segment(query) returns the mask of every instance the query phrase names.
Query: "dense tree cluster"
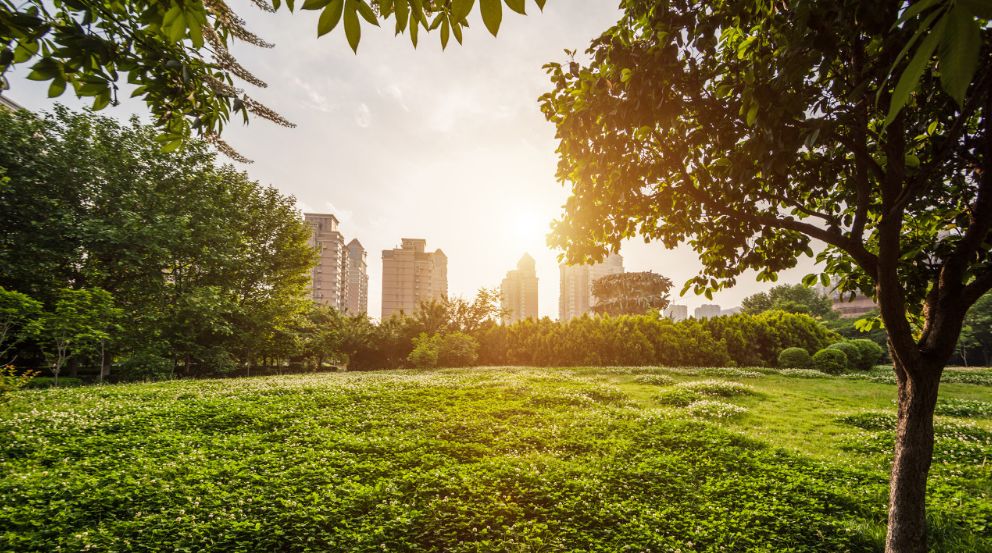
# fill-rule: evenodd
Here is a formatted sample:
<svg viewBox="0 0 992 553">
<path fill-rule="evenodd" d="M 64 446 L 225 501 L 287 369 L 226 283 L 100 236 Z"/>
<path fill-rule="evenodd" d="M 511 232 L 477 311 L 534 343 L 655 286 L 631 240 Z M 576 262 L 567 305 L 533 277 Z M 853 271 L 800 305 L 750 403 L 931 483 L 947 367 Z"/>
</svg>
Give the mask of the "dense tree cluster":
<svg viewBox="0 0 992 553">
<path fill-rule="evenodd" d="M 74 114 L 59 106 L 47 116 L 0 111 L 0 170 L 5 175 L 0 195 L 0 287 L 37 301 L 43 331 L 18 343 L 18 362 L 53 369 L 102 366 L 101 375 L 109 368 L 99 359 L 111 359 L 134 377 L 144 373 L 192 375 L 227 371 L 281 354 L 294 320 L 307 308 L 304 292 L 315 254 L 308 244 L 308 230 L 297 213 L 294 200 L 255 182 L 229 166 L 218 166 L 207 144 L 195 142 L 173 153 L 162 153 L 153 130 L 136 122 L 126 125 L 88 114 Z"/>
</svg>

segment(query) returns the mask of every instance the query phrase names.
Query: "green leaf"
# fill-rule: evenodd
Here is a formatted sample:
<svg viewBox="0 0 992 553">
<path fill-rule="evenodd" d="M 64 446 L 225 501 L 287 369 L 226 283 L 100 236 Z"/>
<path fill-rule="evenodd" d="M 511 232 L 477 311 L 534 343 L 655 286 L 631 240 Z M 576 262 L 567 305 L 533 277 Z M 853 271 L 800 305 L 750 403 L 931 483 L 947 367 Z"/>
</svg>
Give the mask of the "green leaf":
<svg viewBox="0 0 992 553">
<path fill-rule="evenodd" d="M 453 0 L 451 11 L 452 16 L 459 22 L 463 21 L 467 18 L 475 4 L 475 0 Z"/>
<path fill-rule="evenodd" d="M 337 25 L 341 18 L 344 4 L 344 0 L 331 0 L 322 13 L 318 22 L 318 37 L 331 32 Z"/>
<path fill-rule="evenodd" d="M 535 2 L 537 5 L 539 9 L 543 11 L 543 9 L 546 3 L 546 0 L 535 0 Z"/>
<path fill-rule="evenodd" d="M 957 6 L 965 9 L 976 16 L 985 19 L 992 19 L 992 3 L 987 0 L 957 0 Z"/>
<path fill-rule="evenodd" d="M 343 16 L 345 33 L 349 44 L 356 54 L 360 40 L 361 32 L 360 23 L 358 19 L 357 6 L 355 0 L 348 0 Z"/>
<path fill-rule="evenodd" d="M 512 10 L 520 14 L 526 15 L 525 8 L 525 0 L 504 0 L 507 6 Z"/>
<path fill-rule="evenodd" d="M 59 79 L 53 79 L 49 87 L 48 92 L 48 97 L 53 98 L 61 96 L 65 92 L 67 85 L 66 81 Z"/>
<path fill-rule="evenodd" d="M 368 22 L 373 25 L 379 26 L 379 23 L 375 14 L 372 8 L 363 0 L 356 0 L 357 5 L 358 9 L 358 13 Z"/>
<path fill-rule="evenodd" d="M 632 75 L 632 71 L 628 68 L 625 68 L 621 71 L 621 75 L 620 79 L 622 83 L 627 83 L 630 79 Z"/>
<path fill-rule="evenodd" d="M 751 105 L 747 112 L 746 117 L 746 122 L 748 126 L 753 126 L 756 121 L 758 113 L 759 108 L 758 104 L 755 102 L 751 104 Z"/>
<path fill-rule="evenodd" d="M 441 24 L 440 37 L 442 48 L 443 51 L 448 43 L 450 32 L 450 26 L 447 18 L 445 18 Z"/>
<path fill-rule="evenodd" d="M 323 8 L 329 4 L 331 0 L 305 0 L 305 1 L 300 9 L 307 10 L 318 10 Z"/>
<path fill-rule="evenodd" d="M 981 31 L 978 21 L 964 9 L 956 5 L 945 17 L 948 21 L 938 55 L 942 88 L 963 108 L 965 95 L 977 69 L 982 42 Z"/>
<path fill-rule="evenodd" d="M 830 285 L 830 276 L 826 273 L 821 273 L 819 278 L 822 286 L 826 287 Z"/>
<path fill-rule="evenodd" d="M 395 7 L 396 22 L 395 25 L 395 34 L 399 34 L 405 30 L 407 26 L 409 13 L 409 6 L 406 0 L 397 0 Z"/>
<path fill-rule="evenodd" d="M 486 27 L 494 37 L 497 35 L 501 23 L 502 15 L 502 5 L 500 0 L 480 0 L 480 9 L 483 21 Z"/>
<path fill-rule="evenodd" d="M 99 111 L 106 107 L 110 102 L 110 94 L 103 94 L 95 97 L 92 107 L 93 111 Z"/>
<path fill-rule="evenodd" d="M 906 9 L 906 10 L 893 27 L 894 28 L 937 4 L 939 0 L 919 0 Z"/>
<path fill-rule="evenodd" d="M 891 123 L 907 103 L 910 95 L 916 87 L 941 39 L 948 18 L 944 15 L 929 32 L 904 70 L 893 92 L 888 113 L 885 122 L 885 127 Z"/>
<path fill-rule="evenodd" d="M 459 44 L 462 44 L 463 37 L 462 36 L 462 31 L 460 23 L 453 23 L 452 26 L 452 32 L 455 38 Z"/>
</svg>

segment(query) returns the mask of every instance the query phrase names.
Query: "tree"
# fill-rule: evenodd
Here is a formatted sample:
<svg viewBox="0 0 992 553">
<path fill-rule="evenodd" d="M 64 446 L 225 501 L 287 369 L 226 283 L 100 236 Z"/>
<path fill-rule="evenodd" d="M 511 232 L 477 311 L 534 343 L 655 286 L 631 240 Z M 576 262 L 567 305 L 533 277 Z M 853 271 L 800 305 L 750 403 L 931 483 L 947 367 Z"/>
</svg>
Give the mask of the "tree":
<svg viewBox="0 0 992 553">
<path fill-rule="evenodd" d="M 472 333 L 487 321 L 499 321 L 505 313 L 501 306 L 500 294 L 498 290 L 481 288 L 471 302 L 459 297 L 450 298 L 446 297 L 436 300 L 432 300 L 422 303 L 413 318 L 414 322 L 419 326 L 421 331 L 430 334 L 449 332 Z"/>
<path fill-rule="evenodd" d="M 74 290 L 66 288 L 60 291 L 52 309 L 43 313 L 39 324 L 42 330 L 40 341 L 43 353 L 55 378 L 56 387 L 61 370 L 73 355 L 91 352 L 100 344 L 111 338 L 110 332 L 116 327 L 116 321 L 122 314 L 121 309 L 114 307 L 113 297 L 106 291 L 98 288 Z"/>
<path fill-rule="evenodd" d="M 193 140 L 174 152 L 163 153 L 155 140 L 155 130 L 134 120 L 129 124 L 57 106 L 52 114 L 0 112 L 0 164 L 9 179 L 0 192 L 0 286 L 24 293 L 51 307 L 63 288 L 103 288 L 127 314 L 127 324 L 106 357 L 170 358 L 174 370 L 191 375 L 232 369 L 231 359 L 249 364 L 264 354 L 289 351 L 282 329 L 289 328 L 305 310 L 308 275 L 317 255 L 309 244 L 309 228 L 300 218 L 294 199 L 249 179 L 244 173 L 216 163 L 216 156 L 203 141 Z"/>
<path fill-rule="evenodd" d="M 972 69 L 991 66 L 992 40 L 987 2 L 920 1 L 904 12 L 903 1 L 864 3 L 852 0 L 769 4 L 742 0 L 702 6 L 688 1 L 627 0 L 621 21 L 591 44 L 588 63 L 548 64 L 553 90 L 541 98 L 544 114 L 557 127 L 560 180 L 570 182 L 572 194 L 550 238 L 572 264 L 596 260 L 636 233 L 670 247 L 686 241 L 700 256 L 704 269 L 685 286 L 703 295 L 734 284 L 746 269 L 757 270 L 759 280 L 772 280 L 804 254 L 813 255 L 814 239 L 826 245 L 817 257 L 824 267 L 822 278 L 839 277 L 839 292 L 873 294 L 879 305 L 898 382 L 898 428 L 890 485 L 887 552 L 926 551 L 925 487 L 933 451 L 933 415 L 942 370 L 955 346 L 967 309 L 992 287 L 989 229 L 992 225 L 992 73 Z M 922 58 L 901 53 L 917 37 L 922 37 Z M 928 32 L 937 17 L 949 32 Z M 891 118 L 888 105 L 904 104 Z M 930 61 L 937 44 L 939 64 Z"/>
<path fill-rule="evenodd" d="M 793 313 L 803 313 L 822 318 L 828 317 L 833 318 L 832 303 L 829 298 L 806 286 L 798 284 L 795 285 L 778 285 L 773 287 L 767 292 L 762 292 L 749 296 L 742 301 L 742 307 L 744 312 L 755 314 L 771 310 L 780 310 Z"/>
<path fill-rule="evenodd" d="M 592 286 L 592 293 L 596 299 L 596 303 L 592 308 L 594 312 L 601 314 L 615 315 L 630 314 L 643 314 L 651 310 L 663 310 L 669 305 L 669 291 L 673 283 L 666 277 L 648 271 L 613 274 L 605 276 L 595 280 Z"/>
<path fill-rule="evenodd" d="M 0 365 L 12 364 L 14 359 L 7 359 L 8 355 L 14 351 L 21 342 L 37 335 L 39 329 L 38 322 L 42 309 L 41 303 L 27 295 L 22 293 L 6 289 L 0 286 Z"/>
<path fill-rule="evenodd" d="M 228 155 L 246 161 L 218 137 L 232 116 L 240 115 L 247 123 L 251 114 L 288 127 L 294 125 L 238 88 L 234 79 L 264 88 L 266 84 L 239 63 L 229 49 L 238 41 L 269 49 L 273 46 L 247 29 L 242 18 L 223 0 L 188 2 L 159 2 L 151 0 L 106 3 L 33 0 L 18 3 L 0 0 L 0 85 L 5 74 L 15 66 L 31 63 L 30 79 L 49 82 L 49 97 L 59 97 L 70 85 L 78 97 L 92 97 L 94 111 L 118 102 L 119 84 L 126 74 L 127 83 L 135 86 L 133 93 L 147 104 L 161 133 L 157 139 L 169 150 L 177 149 L 193 132 L 213 142 Z M 304 0 L 303 10 L 322 10 L 317 26 L 318 37 L 332 31 L 341 22 L 349 43 L 356 53 L 361 35 L 361 19 L 374 26 L 393 19 L 396 35 L 407 31 L 415 48 L 420 32 L 439 31 L 441 45 L 445 48 L 452 34 L 460 44 L 475 0 L 444 2 L 413 0 Z M 495 36 L 502 20 L 501 0 L 480 0 L 479 7 L 486 28 Z M 253 0 L 254 6 L 272 13 L 282 6 L 282 0 Z M 524 14 L 525 0 L 504 0 L 509 9 Z M 294 0 L 285 0 L 286 8 L 293 10 Z M 541 9 L 547 0 L 534 0 Z"/>
</svg>

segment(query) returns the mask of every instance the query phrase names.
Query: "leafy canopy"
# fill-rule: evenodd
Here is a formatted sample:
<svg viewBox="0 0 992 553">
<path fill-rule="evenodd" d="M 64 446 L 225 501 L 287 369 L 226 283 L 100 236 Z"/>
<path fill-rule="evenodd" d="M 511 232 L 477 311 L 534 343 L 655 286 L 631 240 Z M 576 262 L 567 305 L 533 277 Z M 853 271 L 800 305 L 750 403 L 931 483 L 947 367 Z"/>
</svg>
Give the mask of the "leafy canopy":
<svg viewBox="0 0 992 553">
<path fill-rule="evenodd" d="M 601 314 L 615 315 L 632 314 L 643 314 L 649 311 L 665 309 L 669 304 L 669 291 L 673 283 L 666 277 L 649 271 L 645 272 L 632 272 L 607 275 L 595 280 L 592 286 L 592 294 L 597 299 L 592 311 Z"/>
<path fill-rule="evenodd" d="M 92 2 L 29 0 L 22 2 L 0 0 L 0 79 L 17 65 L 30 64 L 29 79 L 49 82 L 49 97 L 58 97 L 70 87 L 78 97 L 92 98 L 94 111 L 116 103 L 123 80 L 134 87 L 131 95 L 146 102 L 161 133 L 158 140 L 168 150 L 177 149 L 193 132 L 212 141 L 229 156 L 246 161 L 218 137 L 232 117 L 239 116 L 247 123 L 251 114 L 285 126 L 294 125 L 238 88 L 241 82 L 264 88 L 267 84 L 244 67 L 229 51 L 237 41 L 268 49 L 274 46 L 247 29 L 243 19 L 223 0 L 136 0 Z M 317 25 L 318 37 L 332 31 L 341 23 L 350 45 L 357 52 L 363 24 L 377 26 L 392 19 L 396 34 L 407 32 L 415 48 L 420 34 L 437 30 L 443 48 L 452 36 L 460 43 L 476 0 L 305 0 L 303 10 L 321 10 Z M 525 14 L 526 0 L 479 0 L 478 8 L 486 27 L 494 36 L 501 25 L 504 4 L 512 11 Z M 256 7 L 271 13 L 283 6 L 282 0 L 251 0 Z M 284 7 L 294 10 L 294 0 L 287 0 Z M 547 0 L 534 0 L 541 9 Z"/>
</svg>

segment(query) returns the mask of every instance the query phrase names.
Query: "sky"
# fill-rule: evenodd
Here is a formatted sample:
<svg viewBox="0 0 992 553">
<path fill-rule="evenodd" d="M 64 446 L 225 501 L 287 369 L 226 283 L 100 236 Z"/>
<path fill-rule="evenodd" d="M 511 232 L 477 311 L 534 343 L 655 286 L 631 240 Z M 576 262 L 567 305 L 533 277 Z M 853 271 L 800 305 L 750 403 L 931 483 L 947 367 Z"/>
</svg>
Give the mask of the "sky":
<svg viewBox="0 0 992 553">
<path fill-rule="evenodd" d="M 358 238 L 369 252 L 369 314 L 381 314 L 381 251 L 399 246 L 401 238 L 426 238 L 428 250 L 442 249 L 448 257 L 449 295 L 471 297 L 481 287 L 496 287 L 525 251 L 534 257 L 538 268 L 540 316 L 558 316 L 558 252 L 548 249 L 544 239 L 568 194 L 568 187 L 557 182 L 554 128 L 541 114 L 537 99 L 551 87 L 541 67 L 549 61 L 564 61 L 566 49 L 584 50 L 591 40 L 620 19 L 615 0 L 550 0 L 542 13 L 529 1 L 527 17 L 505 10 L 498 39 L 490 36 L 475 13 L 462 46 L 452 40 L 442 53 L 437 34 L 421 35 L 418 49 L 413 48 L 407 36 L 394 37 L 391 29 L 365 26 L 357 56 L 349 49 L 341 28 L 318 39 L 315 32 L 319 12 L 263 14 L 246 0 L 230 2 L 257 35 L 277 45 L 272 50 L 237 44 L 232 50 L 241 63 L 270 86 L 263 89 L 243 85 L 247 92 L 298 125 L 290 130 L 256 118 L 246 127 L 235 121 L 224 133 L 225 140 L 255 163 L 241 166 L 253 178 L 296 197 L 301 211 L 332 213 L 339 218 L 345 239 Z M 626 271 L 653 271 L 673 279 L 673 303 L 696 307 L 706 302 L 735 307 L 745 297 L 773 286 L 755 281 L 753 272 L 745 274 L 734 288 L 717 293 L 712 302 L 691 293 L 678 297 L 682 284 L 701 268 L 696 256 L 687 246 L 673 250 L 636 240 L 621 245 Z M 54 104 L 46 96 L 47 84 L 25 81 L 26 66 L 10 74 L 11 88 L 5 95 L 32 110 L 46 110 Z M 131 99 L 100 113 L 121 119 L 145 114 L 143 103 Z M 811 259 L 802 259 L 798 268 L 780 274 L 779 282 L 797 282 L 814 268 Z M 84 106 L 68 93 L 58 100 L 73 107 Z"/>
</svg>

